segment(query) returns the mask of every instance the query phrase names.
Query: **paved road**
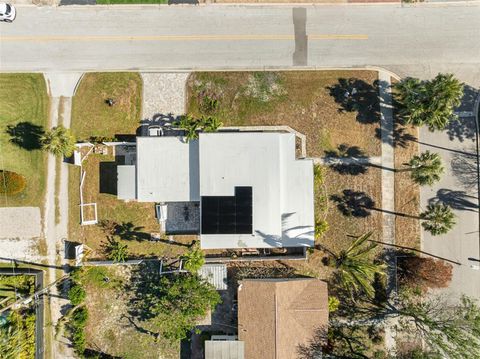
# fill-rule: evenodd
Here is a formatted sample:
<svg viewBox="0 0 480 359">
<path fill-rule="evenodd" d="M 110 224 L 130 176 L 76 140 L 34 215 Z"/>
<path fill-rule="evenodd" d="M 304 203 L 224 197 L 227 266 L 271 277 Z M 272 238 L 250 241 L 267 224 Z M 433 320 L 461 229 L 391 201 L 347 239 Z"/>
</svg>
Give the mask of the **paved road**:
<svg viewBox="0 0 480 359">
<path fill-rule="evenodd" d="M 383 66 L 402 75 L 409 74 L 426 78 L 440 71 L 453 71 L 463 80 L 474 86 L 480 86 L 480 21 L 480 7 L 477 3 L 446 6 L 435 4 L 402 7 L 398 5 L 326 6 L 293 8 L 286 6 L 265 6 L 145 7 L 124 7 L 112 9 L 104 7 L 19 7 L 16 21 L 11 24 L 1 24 L 0 71 L 45 71 L 134 70 L 154 71 L 167 69 L 289 67 Z"/>
<path fill-rule="evenodd" d="M 441 202 L 449 205 L 453 208 L 457 217 L 457 223 L 453 230 L 445 235 L 432 237 L 428 232 L 423 232 L 423 250 L 462 263 L 461 267 L 454 265 L 452 282 L 446 292 L 456 296 L 462 293 L 480 298 L 480 267 L 475 270 L 469 266 L 474 265 L 480 266 L 480 262 L 469 261 L 469 257 L 480 261 L 480 254 L 479 213 L 476 138 L 475 118 L 472 113 L 477 92 L 466 86 L 463 103 L 460 109 L 462 115 L 458 122 L 454 122 L 443 132 L 429 132 L 425 127 L 420 130 L 420 145 L 421 151 L 429 150 L 440 154 L 444 163 L 445 171 L 440 181 L 431 187 L 425 186 L 421 187 L 421 205 L 423 209 L 430 203 Z"/>
</svg>

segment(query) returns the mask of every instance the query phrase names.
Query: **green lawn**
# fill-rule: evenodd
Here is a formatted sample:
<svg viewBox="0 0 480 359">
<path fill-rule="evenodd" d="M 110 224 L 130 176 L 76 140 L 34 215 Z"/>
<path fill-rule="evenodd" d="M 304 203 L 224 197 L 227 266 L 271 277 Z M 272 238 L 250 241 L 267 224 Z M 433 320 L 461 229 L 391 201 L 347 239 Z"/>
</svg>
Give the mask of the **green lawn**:
<svg viewBox="0 0 480 359">
<path fill-rule="evenodd" d="M 73 99 L 72 110 L 72 120 L 71 127 L 75 136 L 79 139 L 87 139 L 93 136 L 105 136 L 112 137 L 119 134 L 134 134 L 139 124 L 141 117 L 142 91 L 142 79 L 138 73 L 89 73 L 84 75 Z M 110 98 L 115 99 L 115 104 L 111 107 L 107 105 L 105 101 Z"/>
<path fill-rule="evenodd" d="M 48 123 L 48 115 L 49 101 L 45 81 L 42 74 L 0 74 L 0 169 L 10 170 L 21 174 L 26 177 L 27 187 L 21 194 L 5 198 L 3 195 L 0 199 L 0 206 L 42 206 L 45 190 L 46 154 L 40 150 L 39 138 Z"/>
<path fill-rule="evenodd" d="M 168 0 L 97 0 L 96 3 L 99 4 L 168 4 Z"/>
</svg>

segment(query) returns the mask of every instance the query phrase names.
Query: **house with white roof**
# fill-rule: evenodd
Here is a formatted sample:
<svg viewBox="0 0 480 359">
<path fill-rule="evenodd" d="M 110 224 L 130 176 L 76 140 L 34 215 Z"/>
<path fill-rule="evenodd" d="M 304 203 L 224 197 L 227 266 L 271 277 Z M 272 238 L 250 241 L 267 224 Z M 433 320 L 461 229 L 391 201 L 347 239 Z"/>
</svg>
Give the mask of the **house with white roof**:
<svg viewBox="0 0 480 359">
<path fill-rule="evenodd" d="M 187 142 L 183 137 L 167 136 L 136 137 L 136 160 L 134 164 L 118 166 L 118 199 L 162 203 L 173 206 L 177 203 L 184 203 L 185 208 L 193 203 L 199 212 L 198 232 L 202 249 L 246 248 L 310 247 L 314 246 L 314 220 L 313 163 L 311 159 L 296 159 L 295 135 L 291 133 L 269 132 L 218 132 L 214 133 L 200 133 L 198 139 Z"/>
</svg>

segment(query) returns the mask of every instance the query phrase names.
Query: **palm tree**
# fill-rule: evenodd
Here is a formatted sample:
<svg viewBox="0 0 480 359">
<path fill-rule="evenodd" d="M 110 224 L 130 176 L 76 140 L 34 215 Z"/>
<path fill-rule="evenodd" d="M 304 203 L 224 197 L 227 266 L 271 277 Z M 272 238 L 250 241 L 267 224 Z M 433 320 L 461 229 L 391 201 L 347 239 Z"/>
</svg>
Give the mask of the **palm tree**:
<svg viewBox="0 0 480 359">
<path fill-rule="evenodd" d="M 183 268 L 189 271 L 190 272 L 195 273 L 202 267 L 205 262 L 205 257 L 203 251 L 197 246 L 199 245 L 195 245 L 190 248 L 190 250 L 181 258 L 184 260 L 183 264 Z"/>
<path fill-rule="evenodd" d="M 128 246 L 119 242 L 112 238 L 110 238 L 108 243 L 106 247 L 106 249 L 108 253 L 107 257 L 111 260 L 115 262 L 125 262 L 128 256 Z"/>
<path fill-rule="evenodd" d="M 198 132 L 197 132 L 200 128 L 200 122 L 193 117 L 189 115 L 186 115 L 181 117 L 179 121 L 176 122 L 176 125 L 185 131 L 185 134 L 186 142 L 189 142 L 190 140 L 197 139 L 198 137 Z"/>
<path fill-rule="evenodd" d="M 73 154 L 75 147 L 76 142 L 75 137 L 71 134 L 70 130 L 61 125 L 56 127 L 55 127 L 45 133 L 41 138 L 42 148 L 56 156 L 62 156 L 69 157 Z"/>
<path fill-rule="evenodd" d="M 411 176 L 412 180 L 421 185 L 431 185 L 440 180 L 440 177 L 444 170 L 440 156 L 436 153 L 432 153 L 428 150 L 418 155 L 413 156 L 411 160 L 406 164 L 411 172 Z"/>
<path fill-rule="evenodd" d="M 397 92 L 397 100 L 401 106 L 399 113 L 406 123 L 418 126 L 427 125 L 430 131 L 439 130 L 443 130 L 454 117 L 454 109 L 460 105 L 463 94 L 463 84 L 451 74 L 438 74 L 433 80 L 427 81 L 423 81 L 413 78 L 407 78 L 394 85 Z"/>
<path fill-rule="evenodd" d="M 341 250 L 338 254 L 330 253 L 333 257 L 333 265 L 336 270 L 336 275 L 342 285 L 352 296 L 356 293 L 362 291 L 373 299 L 375 292 L 373 285 L 375 275 L 384 275 L 385 266 L 381 264 L 377 264 L 372 261 L 371 256 L 372 251 L 377 247 L 377 243 L 366 243 L 370 239 L 372 232 L 359 236 L 346 250 Z"/>
<path fill-rule="evenodd" d="M 451 230 L 456 223 L 455 219 L 455 215 L 452 210 L 448 205 L 438 203 L 436 204 L 430 204 L 427 206 L 427 210 L 421 213 L 420 217 L 422 221 L 422 226 L 426 231 L 430 232 L 433 236 L 444 234 Z"/>
<path fill-rule="evenodd" d="M 217 131 L 219 127 L 223 126 L 223 122 L 219 121 L 217 117 L 213 116 L 210 116 L 206 117 L 202 117 L 201 121 L 205 132 L 215 132 Z"/>
</svg>

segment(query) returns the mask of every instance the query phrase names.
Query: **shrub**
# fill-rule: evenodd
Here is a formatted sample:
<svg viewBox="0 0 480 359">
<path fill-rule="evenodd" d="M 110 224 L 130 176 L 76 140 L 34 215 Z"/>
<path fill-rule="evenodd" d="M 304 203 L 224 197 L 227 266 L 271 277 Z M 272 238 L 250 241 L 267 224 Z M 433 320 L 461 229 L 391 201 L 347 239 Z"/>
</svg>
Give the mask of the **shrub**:
<svg viewBox="0 0 480 359">
<path fill-rule="evenodd" d="M 432 258 L 412 256 L 414 257 L 409 257 L 399 258 L 398 263 L 398 271 L 400 283 L 407 286 L 417 288 L 424 291 L 430 288 L 443 288 L 447 287 L 451 280 L 452 276 L 452 265 L 441 260 L 436 260 Z"/>
<path fill-rule="evenodd" d="M 9 171 L 0 170 L 0 194 L 15 195 L 21 193 L 25 189 L 26 185 L 26 181 L 25 177 L 17 173 Z"/>
<path fill-rule="evenodd" d="M 86 293 L 82 286 L 78 285 L 80 284 L 75 283 L 69 290 L 68 293 L 68 297 L 71 303 L 75 306 L 80 304 L 84 301 L 86 297 Z"/>
<path fill-rule="evenodd" d="M 330 313 L 337 311 L 340 305 L 340 302 L 338 298 L 334 296 L 329 296 L 328 299 L 328 309 Z"/>
<path fill-rule="evenodd" d="M 69 323 L 70 332 L 73 345 L 78 354 L 82 354 L 85 350 L 86 345 L 85 328 L 88 317 L 88 312 L 86 308 L 83 307 L 76 310 L 73 314 Z"/>
</svg>

